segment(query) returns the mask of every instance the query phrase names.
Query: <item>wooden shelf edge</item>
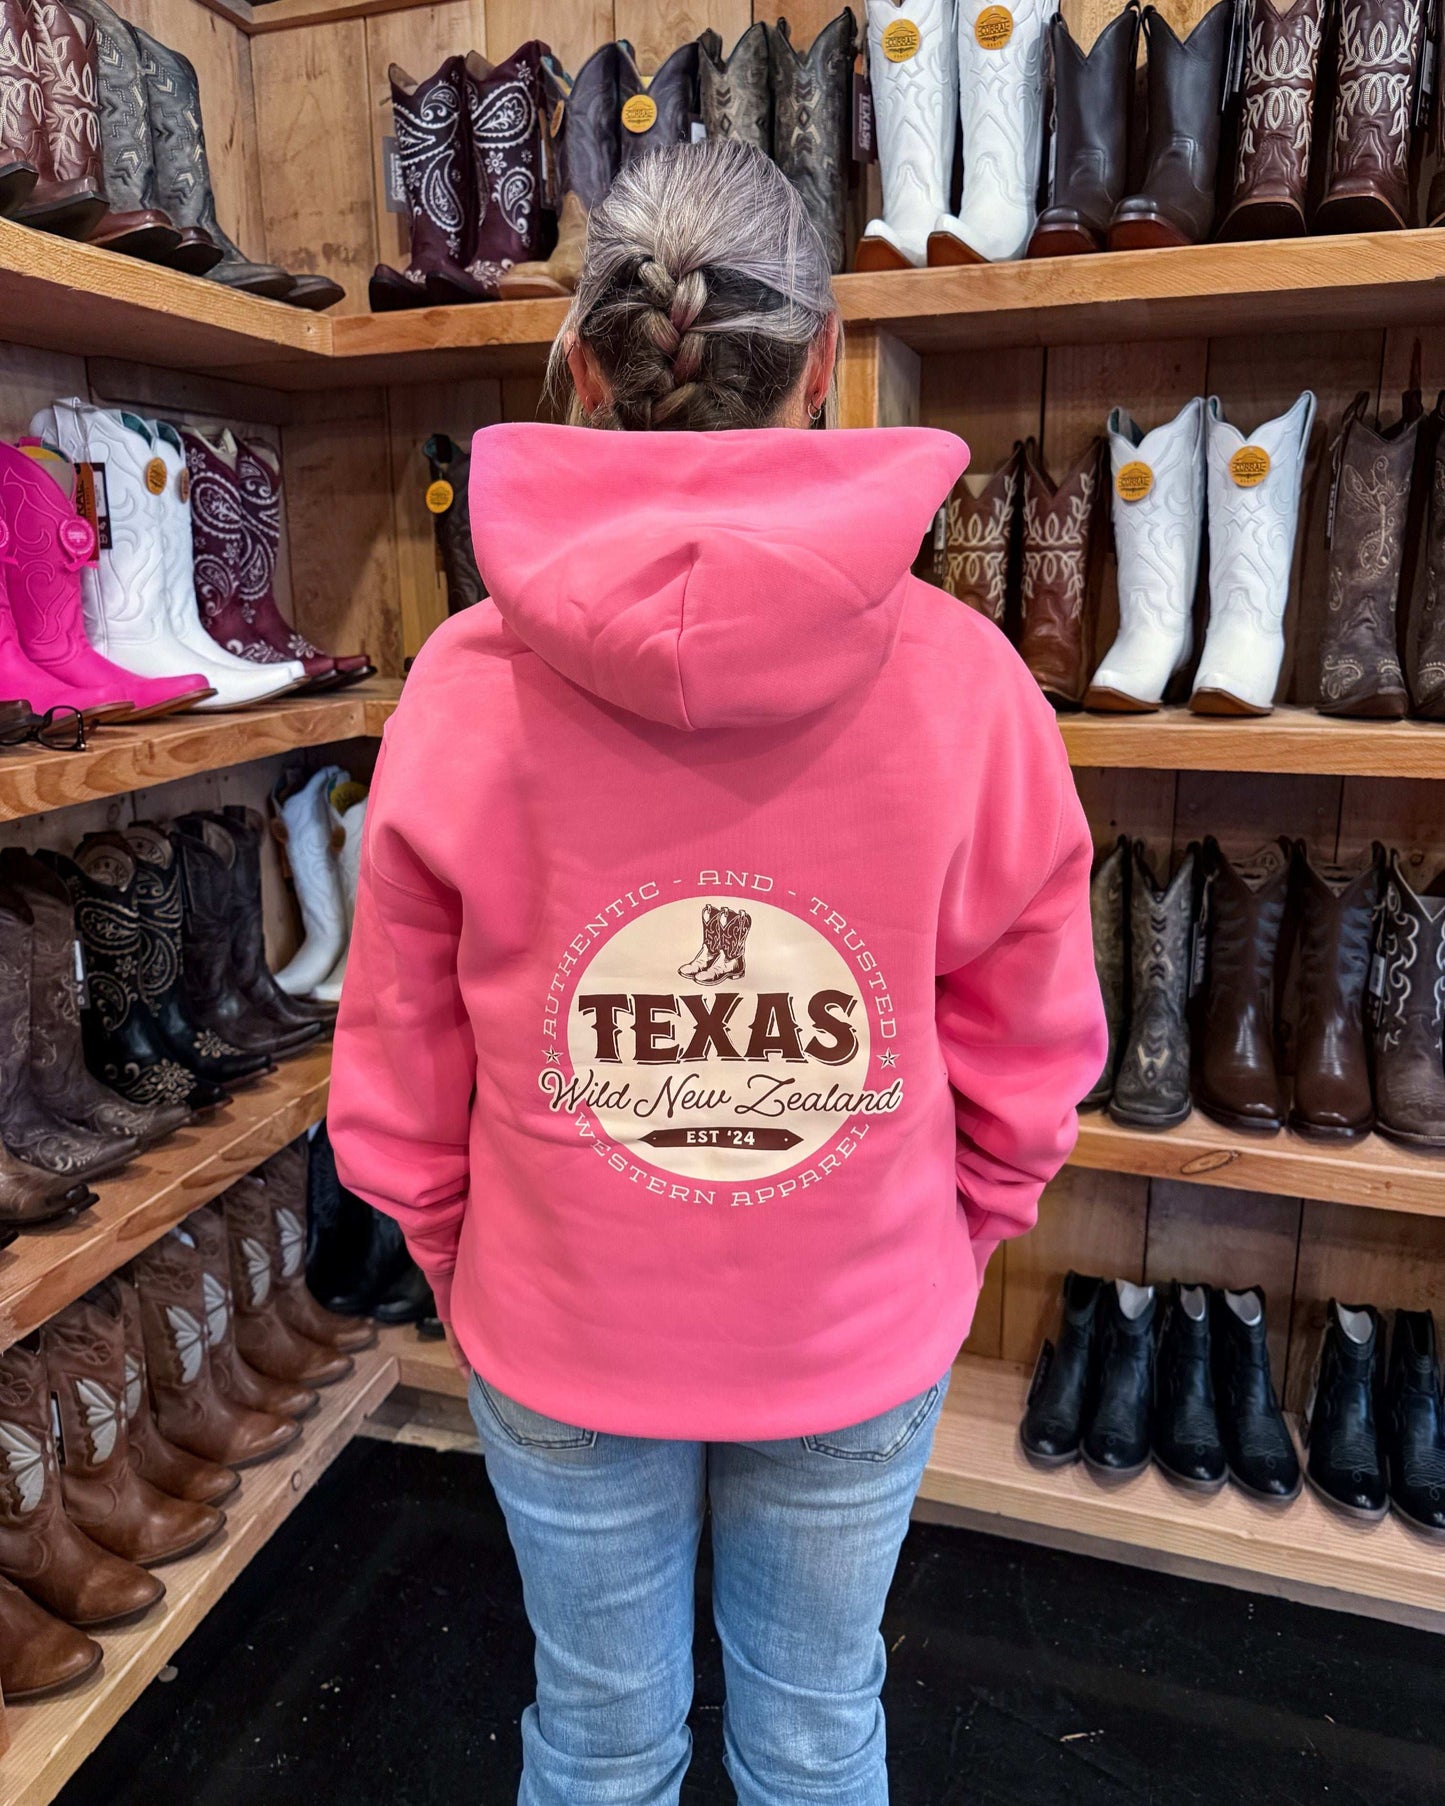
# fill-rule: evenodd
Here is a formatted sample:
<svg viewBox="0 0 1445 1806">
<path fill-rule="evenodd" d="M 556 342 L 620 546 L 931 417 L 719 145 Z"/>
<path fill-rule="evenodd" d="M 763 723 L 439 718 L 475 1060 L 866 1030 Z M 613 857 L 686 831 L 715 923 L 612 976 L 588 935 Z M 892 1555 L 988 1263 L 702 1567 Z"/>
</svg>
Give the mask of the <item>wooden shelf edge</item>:
<svg viewBox="0 0 1445 1806">
<path fill-rule="evenodd" d="M 1071 764 L 1076 767 L 1371 776 L 1436 780 L 1445 777 L 1445 725 L 1415 721 L 1379 722 L 1332 720 L 1305 708 L 1281 707 L 1268 717 L 1249 719 L 1201 717 L 1180 706 L 1145 715 L 1062 715 L 1058 723 Z"/>
<path fill-rule="evenodd" d="M 354 1373 L 322 1394 L 322 1403 L 296 1444 L 278 1459 L 246 1471 L 238 1499 L 227 1504 L 227 1524 L 219 1540 L 207 1549 L 158 1571 L 168 1587 L 165 1601 L 140 1623 L 98 1635 L 106 1655 L 100 1672 L 82 1687 L 47 1701 L 6 1707 L 11 1746 L 0 1762 L 0 1778 L 7 1806 L 45 1806 L 151 1681 L 334 1460 L 368 1414 L 384 1401 L 396 1384 L 396 1360 L 380 1347 L 357 1354 Z"/>
<path fill-rule="evenodd" d="M 420 1339 L 413 1324 L 381 1328 L 378 1344 L 397 1361 L 398 1384 L 420 1392 L 457 1399 L 466 1399 L 469 1384 L 458 1370 L 445 1342 Z"/>
<path fill-rule="evenodd" d="M 119 1175 L 97 1183 L 98 1203 L 69 1222 L 25 1232 L 0 1255 L 0 1351 L 11 1346 L 281 1147 L 321 1119 L 326 1110 L 332 1053 L 329 1042 L 284 1061 L 276 1072 L 235 1093 L 235 1101 L 207 1122 L 187 1128 L 137 1157 Z"/>
</svg>

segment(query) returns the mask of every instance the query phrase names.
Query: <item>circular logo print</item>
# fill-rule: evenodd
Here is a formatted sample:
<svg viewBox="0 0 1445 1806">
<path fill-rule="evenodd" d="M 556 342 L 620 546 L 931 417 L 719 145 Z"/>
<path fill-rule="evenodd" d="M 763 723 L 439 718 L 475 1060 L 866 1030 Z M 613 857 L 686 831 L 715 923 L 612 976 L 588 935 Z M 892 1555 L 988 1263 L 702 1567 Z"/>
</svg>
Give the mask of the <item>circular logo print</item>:
<svg viewBox="0 0 1445 1806">
<path fill-rule="evenodd" d="M 166 488 L 167 476 L 166 464 L 159 456 L 150 458 L 144 469 L 144 478 L 145 486 L 149 493 L 155 496 L 161 495 Z"/>
<path fill-rule="evenodd" d="M 714 894 L 671 901 L 630 920 L 597 950 L 578 978 L 568 1009 L 564 1040 L 572 1072 L 544 1067 L 539 1080 L 553 1110 L 588 1111 L 604 1135 L 634 1160 L 682 1178 L 749 1182 L 783 1172 L 819 1152 L 859 1114 L 885 1114 L 898 1108 L 900 1086 L 869 1090 L 870 1036 L 867 1008 L 857 975 L 837 943 L 810 922 L 753 896 Z"/>
<path fill-rule="evenodd" d="M 1007 45 L 1013 35 L 1014 21 L 1012 13 L 1006 6 L 994 4 L 984 8 L 975 20 L 974 33 L 977 44 L 986 51 L 996 51 Z"/>
<path fill-rule="evenodd" d="M 95 540 L 93 531 L 89 522 L 77 515 L 64 520 L 59 527 L 59 538 L 62 549 L 75 564 L 86 561 L 93 551 Z"/>
<path fill-rule="evenodd" d="M 921 34 L 917 24 L 908 19 L 896 19 L 886 26 L 881 35 L 881 48 L 886 59 L 895 64 L 913 59 L 921 46 Z"/>
<path fill-rule="evenodd" d="M 657 122 L 658 110 L 655 102 L 647 93 L 640 93 L 630 97 L 623 105 L 621 111 L 621 122 L 628 131 L 638 135 L 647 131 Z"/>
<path fill-rule="evenodd" d="M 1116 494 L 1127 503 L 1135 503 L 1149 495 L 1153 486 L 1153 476 L 1151 468 L 1143 461 L 1132 461 L 1122 466 L 1115 479 Z"/>
<path fill-rule="evenodd" d="M 1271 468 L 1270 456 L 1261 446 L 1247 445 L 1236 450 L 1229 460 L 1228 469 L 1231 479 L 1236 486 L 1243 488 L 1253 488 L 1262 483 L 1268 475 Z"/>
<path fill-rule="evenodd" d="M 429 512 L 435 515 L 443 514 L 451 507 L 454 499 L 454 493 L 452 485 L 444 479 L 437 479 L 430 484 L 425 492 L 425 504 Z"/>
</svg>

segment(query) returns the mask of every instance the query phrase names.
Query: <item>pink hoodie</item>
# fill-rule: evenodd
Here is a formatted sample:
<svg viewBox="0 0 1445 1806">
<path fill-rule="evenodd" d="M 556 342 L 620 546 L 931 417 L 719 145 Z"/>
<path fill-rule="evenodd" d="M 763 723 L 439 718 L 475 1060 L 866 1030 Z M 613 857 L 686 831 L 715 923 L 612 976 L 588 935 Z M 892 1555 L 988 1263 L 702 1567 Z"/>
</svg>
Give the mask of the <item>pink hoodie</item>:
<svg viewBox="0 0 1445 1806">
<path fill-rule="evenodd" d="M 629 434 L 508 423 L 475 437 L 470 504 L 478 561 L 492 598 L 449 620 L 425 645 L 386 733 L 369 804 L 358 905 L 335 1051 L 329 1122 L 342 1178 L 400 1224 L 476 1369 L 536 1411 L 604 1432 L 706 1440 L 767 1439 L 838 1428 L 889 1408 L 935 1381 L 968 1333 L 985 1264 L 1000 1240 L 1023 1233 L 1076 1135 L 1075 1105 L 1101 1070 L 1107 1041 L 1090 946 L 1088 832 L 1049 705 L 999 631 L 909 572 L 921 539 L 968 456 L 958 439 L 925 429 Z"/>
</svg>

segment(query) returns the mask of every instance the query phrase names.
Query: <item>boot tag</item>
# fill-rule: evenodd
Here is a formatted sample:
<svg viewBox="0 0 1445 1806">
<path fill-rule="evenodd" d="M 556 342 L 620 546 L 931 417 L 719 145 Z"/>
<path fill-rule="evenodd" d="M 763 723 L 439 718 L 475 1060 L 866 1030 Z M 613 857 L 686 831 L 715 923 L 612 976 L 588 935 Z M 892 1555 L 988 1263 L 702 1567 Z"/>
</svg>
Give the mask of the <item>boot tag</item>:
<svg viewBox="0 0 1445 1806">
<path fill-rule="evenodd" d="M 1229 459 L 1228 470 L 1232 482 L 1239 488 L 1247 489 L 1259 486 L 1269 474 L 1271 467 L 1270 455 L 1262 447 L 1250 444 L 1237 449 Z"/>
<path fill-rule="evenodd" d="M 974 36 L 979 47 L 987 51 L 997 51 L 1006 46 L 1012 37 L 1014 28 L 1014 17 L 1008 7 L 1000 4 L 985 6 L 974 23 Z"/>
<path fill-rule="evenodd" d="M 189 505 L 191 489 L 191 480 L 188 466 L 183 466 L 179 471 L 177 477 L 177 491 L 182 505 Z"/>
<path fill-rule="evenodd" d="M 917 24 L 908 19 L 895 19 L 882 31 L 880 43 L 884 58 L 895 64 L 911 60 L 917 53 L 921 44 L 921 34 Z M 1012 18 L 1002 6 L 992 6 L 985 9 L 975 29 L 981 29 L 984 18 L 994 14 L 1002 14 L 1008 22 L 1008 32 L 1012 31 Z M 980 37 L 981 44 L 985 41 Z"/>
<path fill-rule="evenodd" d="M 78 1007 L 82 1010 L 89 1009 L 91 1002 L 88 981 L 88 973 L 84 949 L 82 941 L 78 937 L 72 942 L 73 956 L 73 976 L 75 995 Z"/>
<path fill-rule="evenodd" d="M 73 573 L 85 565 L 95 561 L 96 537 L 90 522 L 82 515 L 67 517 L 60 524 L 58 536 L 65 568 Z"/>
<path fill-rule="evenodd" d="M 402 165 L 395 136 L 386 134 L 381 140 L 385 211 L 395 214 L 406 214 L 410 211 L 406 196 Z"/>
<path fill-rule="evenodd" d="M 852 158 L 855 163 L 865 165 L 877 162 L 877 150 L 871 84 L 864 58 L 861 54 L 855 60 L 852 87 Z"/>
<path fill-rule="evenodd" d="M 425 492 L 425 504 L 429 512 L 434 515 L 440 515 L 446 513 L 452 505 L 454 498 L 453 486 L 446 479 L 438 479 L 429 484 Z"/>
<path fill-rule="evenodd" d="M 164 462 L 160 457 L 156 456 L 148 460 L 144 469 L 144 481 L 147 491 L 154 496 L 159 496 L 164 493 L 167 483 L 167 470 Z"/>
<path fill-rule="evenodd" d="M 624 128 L 634 134 L 640 135 L 650 130 L 656 122 L 658 115 L 657 103 L 647 93 L 640 93 L 630 97 L 622 106 L 620 117 Z"/>
<path fill-rule="evenodd" d="M 89 562 L 98 562 L 100 551 L 111 549 L 112 544 L 105 464 L 101 462 L 81 462 L 76 465 L 75 503 L 77 512 L 92 528 L 94 542 Z"/>
<path fill-rule="evenodd" d="M 1135 503 L 1147 497 L 1152 491 L 1154 480 L 1151 466 L 1135 459 L 1122 466 L 1115 479 L 1115 489 L 1119 498 L 1127 503 Z"/>
<path fill-rule="evenodd" d="M 1191 998 L 1198 993 L 1204 982 L 1207 962 L 1211 908 L 1212 875 L 1205 880 L 1201 893 L 1200 905 L 1193 927 L 1193 937 L 1190 961 L 1189 994 Z"/>
</svg>

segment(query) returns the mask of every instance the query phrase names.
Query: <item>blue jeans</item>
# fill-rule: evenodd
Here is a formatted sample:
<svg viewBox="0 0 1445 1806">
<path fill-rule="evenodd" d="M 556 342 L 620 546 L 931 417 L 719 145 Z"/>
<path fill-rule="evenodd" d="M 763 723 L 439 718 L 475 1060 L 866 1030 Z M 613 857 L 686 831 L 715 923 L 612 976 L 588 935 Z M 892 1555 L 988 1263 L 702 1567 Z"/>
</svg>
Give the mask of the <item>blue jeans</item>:
<svg viewBox="0 0 1445 1806">
<path fill-rule="evenodd" d="M 536 1646 L 537 1700 L 522 1717 L 524 1765 L 518 1806 L 676 1806 L 692 1748 L 686 1721 L 692 1697 L 694 1573 L 706 1502 L 712 1508 L 713 1608 L 725 1669 L 724 1758 L 741 1806 L 887 1806 L 881 1616 L 949 1379 L 862 1425 L 823 1435 L 752 1443 L 696 1443 L 599 1434 L 534 1413 L 474 1376 L 469 1400 L 518 1562 Z"/>
</svg>

